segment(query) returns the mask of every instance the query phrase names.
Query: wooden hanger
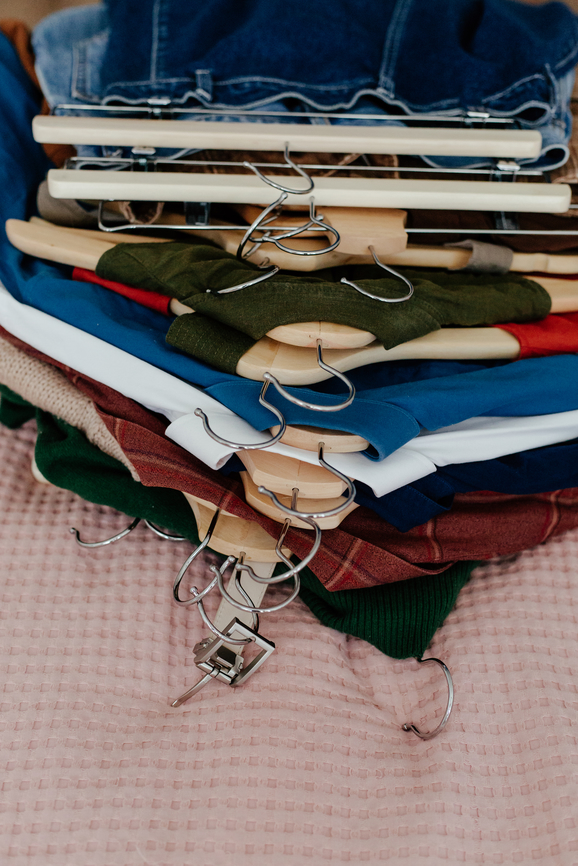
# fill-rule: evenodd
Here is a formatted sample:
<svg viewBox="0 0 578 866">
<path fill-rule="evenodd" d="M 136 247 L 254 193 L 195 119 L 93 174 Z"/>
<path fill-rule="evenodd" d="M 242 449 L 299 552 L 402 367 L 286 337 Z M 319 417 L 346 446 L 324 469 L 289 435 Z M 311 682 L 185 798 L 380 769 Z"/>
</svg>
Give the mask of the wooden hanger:
<svg viewBox="0 0 578 866">
<path fill-rule="evenodd" d="M 365 347 L 352 349 L 327 349 L 323 351 L 323 361 L 341 372 L 384 361 L 439 359 L 450 360 L 473 360 L 512 359 L 518 357 L 520 346 L 515 337 L 506 331 L 498 328 L 444 328 L 386 350 L 377 340 Z M 328 379 L 332 376 L 317 365 L 317 349 L 291 346 L 263 337 L 239 361 L 236 368 L 237 375 L 262 382 L 264 373 L 268 371 L 284 385 L 311 385 Z"/>
<path fill-rule="evenodd" d="M 342 372 L 379 361 L 419 359 L 501 359 L 518 357 L 519 347 L 517 340 L 507 332 L 496 328 L 445 328 L 387 350 L 376 341 L 356 349 L 331 349 L 324 354 L 325 362 Z M 101 255 L 112 247 L 110 243 L 71 233 L 75 230 L 43 226 L 10 219 L 5 225 L 9 239 L 18 248 L 33 255 L 94 270 Z M 331 377 L 317 365 L 316 350 L 280 343 L 267 336 L 258 341 L 237 363 L 236 374 L 262 382 L 264 372 L 270 371 L 283 385 L 309 385 Z M 552 295 L 552 312 L 563 312 L 578 309 L 578 281 L 536 278 Z M 341 326 L 332 325 L 326 334 L 321 324 L 317 331 L 324 344 L 335 345 L 335 334 L 340 335 Z M 172 307 L 174 312 L 191 309 L 173 300 Z M 292 327 L 303 336 L 303 327 L 285 326 L 286 338 Z M 344 335 L 356 337 L 356 330 L 350 327 Z M 364 341 L 371 336 L 366 332 L 357 332 Z"/>
<path fill-rule="evenodd" d="M 351 453 L 366 450 L 369 446 L 369 441 L 358 435 L 343 431 L 339 431 L 304 425 L 297 425 L 293 426 L 287 425 L 285 433 L 280 441 L 284 444 L 295 448 L 317 453 L 319 442 L 324 442 L 324 453 Z M 270 427 L 270 431 L 274 436 L 279 430 L 279 426 Z"/>
<path fill-rule="evenodd" d="M 407 213 L 401 210 L 381 208 L 337 207 L 324 207 L 322 216 L 324 222 L 336 229 L 340 235 L 339 254 L 347 256 L 368 256 L 368 248 L 371 244 L 379 256 L 402 252 L 406 247 L 408 238 L 405 228 Z M 283 214 L 267 226 L 274 231 L 277 224 L 297 227 L 303 224 L 303 218 Z M 259 215 L 262 209 L 249 205 L 239 205 L 236 209 L 251 225 Z"/>
<path fill-rule="evenodd" d="M 35 140 L 42 143 L 53 143 L 128 146 L 210 149 L 227 149 L 265 151 L 276 150 L 283 152 L 287 144 L 291 151 L 415 155 L 423 154 L 434 155 L 516 158 L 535 158 L 540 154 L 542 140 L 539 132 L 530 130 L 397 127 L 381 125 L 369 126 L 308 124 L 198 121 L 118 118 L 85 116 L 81 117 L 40 115 L 34 118 L 32 127 Z"/>
<path fill-rule="evenodd" d="M 426 209 L 553 213 L 565 213 L 571 204 L 571 187 L 564 184 L 530 183 L 504 183 L 488 181 L 390 179 L 331 176 L 316 178 L 314 192 L 306 198 L 313 198 L 317 207 L 419 208 Z M 47 175 L 49 192 L 54 198 L 125 201 L 192 201 L 258 204 L 262 202 L 266 188 L 262 180 L 254 174 L 200 174 L 180 172 L 147 172 L 51 169 Z M 299 194 L 288 193 L 286 201 L 289 205 L 303 202 Z M 287 177 L 271 176 L 271 180 L 282 186 L 287 183 Z"/>
<path fill-rule="evenodd" d="M 276 493 L 290 497 L 293 489 L 298 488 L 300 497 L 306 499 L 331 499 L 339 497 L 345 491 L 345 484 L 337 477 L 322 466 L 310 464 L 293 458 L 263 450 L 237 452 L 255 486 L 263 485 Z"/>
<path fill-rule="evenodd" d="M 57 226 L 33 217 L 30 222 L 11 219 L 6 222 L 6 231 L 11 244 L 23 252 L 43 259 L 94 271 L 102 255 L 120 242 L 142 242 L 149 239 L 133 234 L 115 235 L 111 239 L 107 233 Z M 286 342 L 293 340 L 295 345 L 315 345 L 316 335 L 320 335 L 325 343 L 347 347 L 365 345 L 374 339 L 373 335 L 351 327 L 317 322 L 282 326 L 272 329 L 269 333 L 277 339 L 281 338 Z M 170 309 L 176 316 L 193 312 L 191 308 L 185 306 L 176 299 L 171 299 Z M 159 238 L 150 238 L 157 242 L 165 241 Z"/>
<path fill-rule="evenodd" d="M 257 487 L 252 480 L 248 472 L 241 472 L 240 475 L 244 484 L 246 502 L 252 507 L 279 523 L 283 523 L 286 515 L 276 507 L 267 496 L 259 493 Z M 343 496 L 329 499 L 314 499 L 308 498 L 300 508 L 304 511 L 328 511 L 337 507 L 346 500 Z M 322 530 L 327 530 L 337 528 L 346 516 L 358 507 L 357 503 L 353 502 L 339 514 L 324 518 L 314 518 L 316 522 Z M 291 518 L 293 525 L 299 528 L 311 530 L 310 525 L 297 518 Z M 291 507 L 291 496 L 280 496 L 279 500 L 282 504 Z"/>
<path fill-rule="evenodd" d="M 308 451 L 317 452 L 320 441 L 324 442 L 324 453 L 350 453 L 365 450 L 369 447 L 369 441 L 356 434 L 310 426 L 302 425 L 288 426 L 280 441 L 284 444 Z M 272 434 L 276 435 L 279 430 L 279 426 L 270 428 Z"/>
<path fill-rule="evenodd" d="M 218 521 L 212 536 L 210 544 L 211 549 L 226 556 L 239 556 L 240 552 L 245 551 L 245 560 L 259 562 L 277 562 L 282 560 L 275 554 L 276 539 L 271 536 L 257 523 L 244 520 L 221 509 Z M 216 506 L 185 491 L 184 495 L 192 508 L 196 523 L 199 537 L 203 538 L 207 532 L 211 521 L 216 510 Z M 291 551 L 283 546 L 282 551 L 286 556 L 291 557 Z"/>
</svg>

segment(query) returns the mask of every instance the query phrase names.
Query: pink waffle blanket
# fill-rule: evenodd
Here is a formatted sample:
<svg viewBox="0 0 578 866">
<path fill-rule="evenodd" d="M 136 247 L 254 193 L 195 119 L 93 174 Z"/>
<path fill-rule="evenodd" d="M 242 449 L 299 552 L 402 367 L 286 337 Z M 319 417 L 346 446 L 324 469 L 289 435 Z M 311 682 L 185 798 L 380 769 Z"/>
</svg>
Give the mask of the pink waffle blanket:
<svg viewBox="0 0 578 866">
<path fill-rule="evenodd" d="M 0 430 L 1 495 L 0 863 L 7 866 L 284 866 L 356 862 L 400 864 L 578 864 L 578 579 L 578 530 L 511 559 L 478 568 L 428 653 L 445 659 L 455 677 L 456 705 L 447 729 L 427 743 L 400 729 L 406 720 L 431 729 L 445 708 L 445 680 L 437 667 L 390 660 L 365 642 L 322 627 L 300 601 L 262 619 L 261 630 L 278 648 L 264 668 L 238 690 L 214 681 L 178 711 L 168 701 L 199 679 L 191 648 L 205 633 L 197 612 L 179 608 L 171 601 L 171 582 L 191 547 L 162 541 L 141 526 L 119 544 L 93 551 L 78 548 L 68 530 L 74 524 L 89 541 L 110 536 L 128 524 L 125 516 L 33 481 L 30 471 L 34 426 L 15 431 Z"/>
</svg>

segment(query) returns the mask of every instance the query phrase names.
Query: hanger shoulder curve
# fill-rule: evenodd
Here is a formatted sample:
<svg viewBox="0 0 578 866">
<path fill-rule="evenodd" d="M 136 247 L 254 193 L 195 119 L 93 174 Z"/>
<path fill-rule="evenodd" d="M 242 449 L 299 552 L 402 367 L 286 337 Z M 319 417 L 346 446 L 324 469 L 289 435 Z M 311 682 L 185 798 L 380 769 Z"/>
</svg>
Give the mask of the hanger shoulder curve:
<svg viewBox="0 0 578 866">
<path fill-rule="evenodd" d="M 290 497 L 293 489 L 298 487 L 300 497 L 307 499 L 317 498 L 332 499 L 340 496 L 345 488 L 345 484 L 325 468 L 289 457 L 264 451 L 239 451 L 238 455 L 256 486 L 264 486 L 276 493 Z"/>
<path fill-rule="evenodd" d="M 241 551 L 245 551 L 247 561 L 266 562 L 276 562 L 281 561 L 275 552 L 276 539 L 269 535 L 258 523 L 246 521 L 225 511 L 221 511 L 219 518 L 211 539 L 210 545 L 211 549 L 226 556 L 238 556 Z M 196 520 L 199 537 L 204 537 L 217 507 L 185 491 L 184 495 L 192 509 Z M 291 555 L 289 548 L 281 548 L 286 557 Z"/>
<path fill-rule="evenodd" d="M 274 505 L 269 498 L 259 493 L 257 487 L 252 480 L 248 472 L 240 472 L 244 486 L 247 503 L 257 511 L 259 511 L 279 523 L 283 523 L 286 515 Z M 319 518 L 315 521 L 323 531 L 337 528 L 346 516 L 359 506 L 354 502 L 338 514 L 325 518 Z M 329 499 L 307 499 L 307 505 L 310 510 L 324 511 L 333 509 L 345 501 L 342 496 Z M 290 518 L 293 526 L 311 531 L 311 526 L 297 518 Z M 280 495 L 279 499 L 283 505 L 291 507 L 291 496 Z"/>
</svg>

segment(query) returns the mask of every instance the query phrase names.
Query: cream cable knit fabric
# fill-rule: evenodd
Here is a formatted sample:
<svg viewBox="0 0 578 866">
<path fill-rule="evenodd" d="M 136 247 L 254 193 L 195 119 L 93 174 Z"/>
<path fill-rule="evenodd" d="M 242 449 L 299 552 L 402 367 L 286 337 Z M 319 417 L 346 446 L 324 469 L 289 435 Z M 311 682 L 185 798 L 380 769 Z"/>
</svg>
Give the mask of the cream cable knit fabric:
<svg viewBox="0 0 578 866">
<path fill-rule="evenodd" d="M 60 371 L 37 359 L 30 357 L 0 337 L 0 382 L 40 409 L 51 413 L 84 432 L 90 442 L 108 455 L 118 460 L 128 468 L 134 480 L 140 481 L 138 474 L 98 414 L 92 401 L 72 385 Z"/>
</svg>

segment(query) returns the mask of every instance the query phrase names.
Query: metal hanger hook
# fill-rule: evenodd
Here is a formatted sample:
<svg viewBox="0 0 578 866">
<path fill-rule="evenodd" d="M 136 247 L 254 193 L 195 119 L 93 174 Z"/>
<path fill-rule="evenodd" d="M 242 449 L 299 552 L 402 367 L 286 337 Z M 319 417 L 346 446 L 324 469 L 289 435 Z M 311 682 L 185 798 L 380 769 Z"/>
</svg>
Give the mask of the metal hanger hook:
<svg viewBox="0 0 578 866">
<path fill-rule="evenodd" d="M 285 418 L 279 410 L 265 399 L 265 394 L 270 383 L 269 379 L 265 379 L 259 398 L 259 403 L 272 412 L 278 419 L 280 423 L 279 431 L 274 435 L 268 439 L 262 442 L 254 444 L 247 444 L 235 443 L 220 436 L 211 429 L 206 414 L 198 407 L 194 413 L 197 417 L 201 418 L 205 432 L 216 441 L 225 446 L 233 448 L 235 450 L 257 450 L 266 448 L 271 446 L 280 440 L 284 434 L 287 426 Z M 270 375 L 266 373 L 264 378 Z"/>
<path fill-rule="evenodd" d="M 279 382 L 277 378 L 267 371 L 263 376 L 264 380 L 271 383 L 282 397 L 292 403 L 301 407 L 315 411 L 324 412 L 336 412 L 346 408 L 353 402 L 356 392 L 355 386 L 353 384 L 345 374 L 327 364 L 323 361 L 322 350 L 322 340 L 317 340 L 316 348 L 317 352 L 317 362 L 321 369 L 340 379 L 344 383 L 348 389 L 348 395 L 346 399 L 340 403 L 328 405 L 321 405 L 308 402 L 290 394 Z"/>
<path fill-rule="evenodd" d="M 289 142 L 285 142 L 284 158 L 288 168 L 291 168 L 307 181 L 308 185 L 305 189 L 294 189 L 276 182 L 271 179 L 266 177 L 254 164 L 249 161 L 243 161 L 242 165 L 251 170 L 265 183 L 285 193 L 299 195 L 306 194 L 314 188 L 314 180 L 298 165 L 293 162 L 289 155 Z"/>
<path fill-rule="evenodd" d="M 130 534 L 141 522 L 141 518 L 135 518 L 128 527 L 117 534 L 107 539 L 96 542 L 86 542 L 81 539 L 79 531 L 72 526 L 69 531 L 73 534 L 78 545 L 84 548 L 97 548 L 109 545 L 118 541 Z M 180 542 L 188 540 L 184 537 L 167 533 L 155 525 L 151 523 L 148 519 L 144 519 L 145 525 L 157 535 L 165 540 Z"/>
<path fill-rule="evenodd" d="M 361 294 L 374 300 L 386 303 L 399 303 L 404 302 L 410 299 L 414 293 L 414 286 L 407 278 L 394 269 L 382 263 L 379 259 L 374 248 L 371 244 L 368 248 L 371 253 L 375 263 L 377 265 L 392 275 L 405 283 L 409 290 L 407 294 L 399 298 L 385 298 L 371 293 L 363 289 L 355 283 L 343 277 L 340 282 L 353 288 Z"/>
<path fill-rule="evenodd" d="M 310 256 L 323 255 L 332 251 L 337 248 L 341 240 L 339 232 L 332 226 L 324 221 L 322 216 L 316 217 L 315 199 L 311 196 L 309 204 L 310 209 L 308 221 L 302 225 L 292 229 L 274 234 L 268 231 L 259 239 L 254 242 L 259 245 L 266 242 L 274 244 L 280 250 L 290 254 L 301 256 Z M 279 242 L 285 240 L 293 237 L 297 237 L 312 228 L 314 225 L 333 236 L 334 241 L 321 249 L 305 250 L 291 248 Z"/>
<path fill-rule="evenodd" d="M 205 537 L 184 562 L 175 579 L 173 586 L 173 598 L 178 604 L 186 606 L 198 603 L 215 585 L 216 581 L 212 580 L 206 588 L 200 593 L 197 593 L 193 598 L 181 599 L 179 595 L 179 589 L 183 579 L 188 569 L 193 562 L 207 546 L 210 542 L 220 514 L 220 509 L 217 508 L 212 518 Z"/>
<path fill-rule="evenodd" d="M 415 659 L 421 664 L 425 664 L 434 663 L 441 667 L 445 676 L 448 688 L 448 699 L 446 709 L 441 721 L 435 729 L 428 733 L 422 732 L 413 723 L 404 723 L 401 728 L 407 732 L 411 731 L 417 735 L 420 739 L 427 740 L 436 737 L 445 727 L 452 711 L 454 699 L 454 691 L 453 680 L 450 671 L 443 661 L 436 658 L 431 657 L 426 659 Z"/>
<path fill-rule="evenodd" d="M 310 197 L 309 208 L 309 219 L 300 226 L 273 235 L 272 230 L 263 230 L 272 220 L 268 218 L 270 214 L 282 206 L 283 202 L 287 199 L 287 193 L 283 192 L 277 200 L 263 210 L 248 228 L 243 237 L 236 252 L 236 257 L 243 260 L 248 258 L 265 243 L 272 243 L 279 249 L 290 254 L 301 256 L 309 256 L 322 255 L 332 251 L 340 244 L 340 234 L 334 227 L 324 222 L 322 217 L 316 215 L 314 196 Z M 307 250 L 300 250 L 288 247 L 280 241 L 299 236 L 313 227 L 314 225 L 333 236 L 334 241 L 321 249 Z M 262 236 L 257 238 L 253 237 L 254 231 L 265 231 Z M 249 242 L 253 243 L 249 250 L 245 253 L 245 247 Z"/>
<path fill-rule="evenodd" d="M 214 291 L 210 289 L 205 290 L 207 294 L 222 295 L 236 292 L 265 281 L 277 274 L 280 269 L 276 266 L 273 266 L 269 271 L 253 279 L 226 289 Z"/>
<path fill-rule="evenodd" d="M 285 514 L 290 517 L 295 517 L 304 520 L 307 518 L 314 520 L 335 516 L 339 514 L 351 505 L 354 500 L 356 494 L 356 490 L 354 482 L 334 467 L 327 463 L 324 457 L 324 442 L 318 442 L 318 458 L 320 464 L 346 484 L 347 494 L 345 501 L 335 508 L 324 512 L 300 512 L 294 508 L 283 505 L 279 500 L 274 492 L 262 486 L 258 486 L 258 492 L 268 496 L 275 505 L 278 508 Z"/>
<path fill-rule="evenodd" d="M 223 573 L 213 565 L 209 567 L 215 576 L 219 590 L 223 598 L 230 604 L 238 609 L 251 613 L 255 615 L 280 610 L 293 601 L 298 594 L 300 589 L 300 579 L 296 571 L 291 575 L 294 582 L 294 588 L 290 595 L 281 603 L 267 607 L 255 607 L 249 598 L 250 604 L 244 604 L 231 596 L 224 586 Z M 250 566 L 245 565 L 243 554 L 234 565 L 235 587 L 247 598 L 246 594 L 241 586 L 239 572 L 246 571 L 252 576 L 254 573 Z M 270 583 L 267 579 L 265 582 Z"/>
<path fill-rule="evenodd" d="M 191 592 L 193 592 L 198 600 L 197 602 L 199 612 L 203 621 L 213 634 L 224 640 L 228 644 L 243 646 L 251 642 L 252 638 L 235 639 L 225 634 L 217 628 L 208 616 L 204 607 L 204 603 L 195 587 L 191 587 Z M 227 568 L 231 565 L 236 569 L 238 563 L 243 561 L 245 553 L 241 552 L 239 559 L 229 556 L 219 568 L 216 566 L 209 566 L 209 570 L 213 573 L 214 578 L 211 582 L 211 587 L 217 582 L 223 595 L 228 597 L 235 606 L 240 606 L 236 600 L 232 600 L 224 590 L 223 579 L 223 575 Z M 253 605 L 251 598 L 237 580 L 234 581 L 241 595 L 243 596 L 250 606 L 243 608 L 252 614 L 252 629 L 258 632 L 259 624 L 258 611 Z"/>
</svg>

